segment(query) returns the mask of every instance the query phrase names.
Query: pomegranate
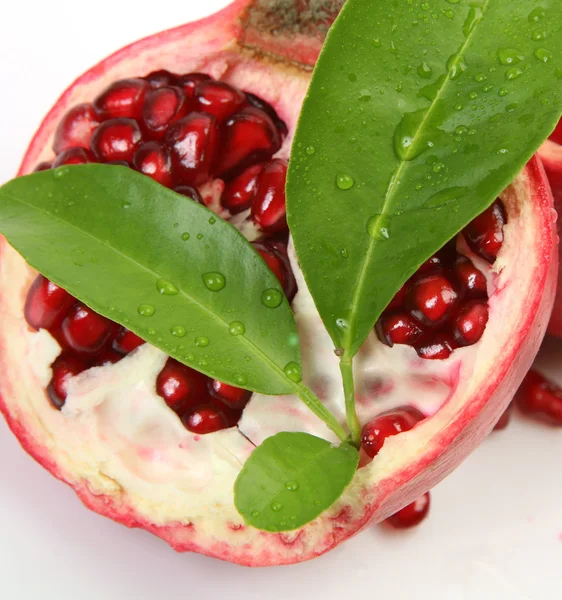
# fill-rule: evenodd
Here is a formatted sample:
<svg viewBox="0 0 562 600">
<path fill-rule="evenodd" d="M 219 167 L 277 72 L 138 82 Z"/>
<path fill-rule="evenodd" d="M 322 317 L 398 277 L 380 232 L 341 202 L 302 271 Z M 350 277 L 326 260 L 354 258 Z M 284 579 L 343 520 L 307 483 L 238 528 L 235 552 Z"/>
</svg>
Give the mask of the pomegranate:
<svg viewBox="0 0 562 600">
<path fill-rule="evenodd" d="M 360 352 L 356 363 L 359 419 L 366 425 L 399 406 L 404 425 L 385 435 L 338 502 L 308 526 L 285 534 L 266 533 L 247 527 L 233 505 L 233 482 L 256 444 L 278 431 L 306 431 L 331 440 L 334 436 L 294 397 L 251 396 L 175 364 L 157 349 L 97 316 L 39 277 L 3 239 L 1 245 L 0 291 L 2 298 L 0 408 L 25 449 L 56 476 L 69 484 L 88 507 L 130 527 L 141 527 L 165 539 L 177 551 L 193 551 L 250 566 L 296 563 L 323 554 L 370 524 L 392 517 L 396 527 L 422 518 L 428 506 L 426 492 L 458 465 L 493 428 L 529 367 L 542 339 L 554 297 L 557 264 L 551 196 L 540 161 L 534 158 L 492 207 L 492 218 L 480 217 L 414 276 L 396 296 Z M 142 40 L 108 58 L 71 85 L 44 120 L 22 163 L 20 174 L 47 168 L 65 151 L 90 160 L 128 165 L 206 205 L 241 229 L 280 279 L 292 301 L 301 336 L 305 379 L 334 414 L 345 421 L 337 356 L 308 291 L 285 226 L 283 182 L 292 136 L 313 65 L 331 19 L 325 11 L 305 10 L 296 22 L 272 23 L 266 2 L 237 0 L 216 16 Z M 283 10 L 277 19 L 293 19 L 291 10 Z M 231 323 L 235 336 L 242 324 Z"/>
</svg>

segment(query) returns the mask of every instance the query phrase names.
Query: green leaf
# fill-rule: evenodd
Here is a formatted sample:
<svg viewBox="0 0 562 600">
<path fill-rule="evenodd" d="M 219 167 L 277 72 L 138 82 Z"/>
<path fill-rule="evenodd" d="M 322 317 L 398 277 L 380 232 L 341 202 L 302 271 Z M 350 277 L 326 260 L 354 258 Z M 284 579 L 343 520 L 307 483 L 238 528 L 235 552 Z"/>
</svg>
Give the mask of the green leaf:
<svg viewBox="0 0 562 600">
<path fill-rule="evenodd" d="M 354 476 L 359 460 L 359 452 L 347 442 L 336 447 L 329 442 L 306 433 L 282 432 L 265 440 L 250 456 L 235 482 L 235 505 L 247 524 L 260 529 L 272 532 L 289 531 L 306 525 L 326 510 L 339 498 Z"/>
<path fill-rule="evenodd" d="M 304 106 L 293 149 L 288 182 L 288 217 L 302 270 L 323 320 L 336 346 L 353 357 L 396 291 L 421 264 L 486 207 L 506 187 L 554 127 L 562 109 L 562 3 L 558 0 L 403 0 L 389 4 L 383 0 L 348 0 L 327 39 Z"/>
<path fill-rule="evenodd" d="M 293 393 L 299 386 L 284 373 L 285 367 L 300 363 L 298 336 L 293 315 L 279 283 L 260 256 L 237 230 L 204 207 L 159 185 L 147 177 L 127 168 L 103 165 L 83 165 L 42 172 L 12 180 L 0 188 L 0 229 L 14 248 L 34 267 L 98 312 L 125 326 L 178 360 L 226 383 L 268 394 Z M 273 309 L 265 305 L 261 296 L 273 289 L 280 303 Z"/>
</svg>

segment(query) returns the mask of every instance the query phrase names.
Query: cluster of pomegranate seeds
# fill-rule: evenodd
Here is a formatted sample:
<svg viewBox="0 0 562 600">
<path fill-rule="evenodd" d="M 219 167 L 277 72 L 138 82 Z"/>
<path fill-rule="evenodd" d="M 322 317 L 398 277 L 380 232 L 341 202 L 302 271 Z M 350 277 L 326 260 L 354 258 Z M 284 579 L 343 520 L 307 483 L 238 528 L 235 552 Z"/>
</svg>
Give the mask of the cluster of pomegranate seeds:
<svg viewBox="0 0 562 600">
<path fill-rule="evenodd" d="M 41 163 L 36 170 L 96 162 L 128 166 L 200 204 L 206 205 L 199 188 L 213 179 L 220 178 L 226 183 L 220 205 L 234 215 L 246 210 L 262 236 L 254 246 L 280 281 L 289 300 L 296 294 L 296 283 L 287 257 L 285 199 L 286 161 L 274 158 L 288 132 L 275 110 L 264 100 L 201 73 L 178 75 L 160 69 L 143 78 L 130 78 L 113 83 L 90 103 L 79 104 L 68 111 L 57 128 L 53 146 L 57 158 L 51 163 Z M 91 367 L 114 364 L 145 342 L 136 334 L 112 322 L 79 302 L 63 289 L 39 275 L 32 284 L 26 300 L 25 317 L 31 328 L 49 330 L 64 350 L 52 365 L 53 376 L 48 391 L 52 404 L 59 409 L 65 404 L 67 380 Z M 209 378 L 170 358 L 157 378 L 156 391 L 179 416 L 187 428 L 195 433 L 204 434 L 236 425 L 251 395 L 246 391 Z"/>
<path fill-rule="evenodd" d="M 447 359 L 456 348 L 476 344 L 484 333 L 488 320 L 488 298 L 486 278 L 470 259 L 457 252 L 455 242 L 451 242 L 422 265 L 417 272 L 398 292 L 376 324 L 376 331 L 380 340 L 387 345 L 402 344 L 414 347 L 421 358 L 439 360 Z M 503 228 L 506 222 L 505 210 L 499 198 L 485 211 L 466 226 L 462 233 L 468 245 L 475 254 L 490 263 L 494 262 L 503 244 Z"/>
</svg>

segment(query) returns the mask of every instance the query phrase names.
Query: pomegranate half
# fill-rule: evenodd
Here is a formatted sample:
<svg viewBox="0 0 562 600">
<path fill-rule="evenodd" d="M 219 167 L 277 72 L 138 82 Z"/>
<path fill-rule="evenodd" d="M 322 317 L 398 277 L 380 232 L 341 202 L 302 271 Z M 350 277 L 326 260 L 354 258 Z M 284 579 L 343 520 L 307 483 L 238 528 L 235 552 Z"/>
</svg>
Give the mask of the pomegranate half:
<svg viewBox="0 0 562 600">
<path fill-rule="evenodd" d="M 238 425 L 206 435 L 190 432 L 156 391 L 157 378 L 166 363 L 166 356 L 145 343 L 114 365 L 112 358 L 69 379 L 64 410 L 56 410 L 46 397 L 52 365 L 62 349 L 46 330 L 32 331 L 24 317 L 24 302 L 36 275 L 3 239 L 0 246 L 0 357 L 0 408 L 24 448 L 52 474 L 69 484 L 88 507 L 129 527 L 141 527 L 163 538 L 177 551 L 192 551 L 249 566 L 280 565 L 307 560 L 327 552 L 371 523 L 379 522 L 415 501 L 450 472 L 484 439 L 506 408 L 537 353 L 551 312 L 557 277 L 556 232 L 552 198 L 541 162 L 533 158 L 500 198 L 508 222 L 503 228 L 503 243 L 494 264 L 481 260 L 459 236 L 456 251 L 472 260 L 486 279 L 489 319 L 478 342 L 455 350 L 444 360 L 425 360 L 411 346 L 382 344 L 374 330 L 357 358 L 358 414 L 364 425 L 380 414 L 406 404 L 427 416 L 408 431 L 388 437 L 372 461 L 366 457 L 348 489 L 333 507 L 309 525 L 287 534 L 266 533 L 246 526 L 233 505 L 233 483 L 255 444 L 278 431 L 306 431 L 330 439 L 330 433 L 296 398 L 253 395 Z M 28 173 L 43 161 L 53 161 L 53 143 L 58 123 L 72 107 L 93 100 L 112 83 L 166 69 L 179 73 L 202 72 L 263 99 L 273 106 L 289 132 L 275 158 L 287 160 L 298 113 L 310 79 L 310 71 L 331 18 L 320 7 L 326 3 L 312 1 L 295 23 L 289 20 L 296 13 L 281 7 L 302 7 L 303 1 L 277 1 L 278 11 L 268 11 L 269 2 L 237 0 L 216 16 L 147 38 L 116 53 L 83 75 L 64 93 L 43 122 L 25 155 L 20 174 Z M 288 252 L 298 288 L 293 304 L 302 340 L 305 380 L 344 422 L 344 407 L 337 358 L 302 277 L 292 246 Z M 217 177 L 207 190 L 210 200 L 225 187 Z M 72 374 L 80 370 L 70 363 L 64 367 Z M 234 221 L 244 229 L 248 220 Z"/>
</svg>

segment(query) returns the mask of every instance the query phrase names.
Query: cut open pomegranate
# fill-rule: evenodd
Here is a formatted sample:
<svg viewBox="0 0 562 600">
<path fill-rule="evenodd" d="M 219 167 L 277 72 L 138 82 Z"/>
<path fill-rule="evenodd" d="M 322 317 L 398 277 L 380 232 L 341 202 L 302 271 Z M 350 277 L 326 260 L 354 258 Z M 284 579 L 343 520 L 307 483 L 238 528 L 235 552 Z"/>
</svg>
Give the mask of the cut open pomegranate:
<svg viewBox="0 0 562 600">
<path fill-rule="evenodd" d="M 257 443 L 280 431 L 307 431 L 330 440 L 334 437 L 296 398 L 253 395 L 209 379 L 174 362 L 126 330 L 109 324 L 39 277 L 5 241 L 1 241 L 0 306 L 2 313 L 0 407 L 25 449 L 56 476 L 71 485 L 87 506 L 130 527 L 141 527 L 167 540 L 177 551 L 194 551 L 245 565 L 273 565 L 300 562 L 325 553 L 369 524 L 393 517 L 396 527 L 424 516 L 424 494 L 451 471 L 484 439 L 506 408 L 538 350 L 552 305 L 557 274 L 556 237 L 550 193 L 540 161 L 534 158 L 488 212 L 480 217 L 412 278 L 394 300 L 356 358 L 358 413 L 363 425 L 408 404 L 407 425 L 382 438 L 372 460 L 364 461 L 348 489 L 331 509 L 300 530 L 282 534 L 265 533 L 246 526 L 234 506 L 232 489 L 238 473 Z M 341 422 L 346 421 L 337 356 L 308 291 L 285 226 L 283 184 L 292 136 L 328 19 L 309 16 L 279 29 L 266 18 L 267 3 L 237 0 L 217 16 L 145 39 L 111 56 L 75 82 L 48 114 L 28 149 L 19 174 L 50 165 L 64 152 L 91 151 L 97 161 L 124 163 L 206 205 L 239 227 L 279 278 L 292 301 L 302 341 L 305 380 Z M 283 61 L 264 59 L 268 52 Z M 277 17 L 291 19 L 289 10 Z"/>
</svg>

